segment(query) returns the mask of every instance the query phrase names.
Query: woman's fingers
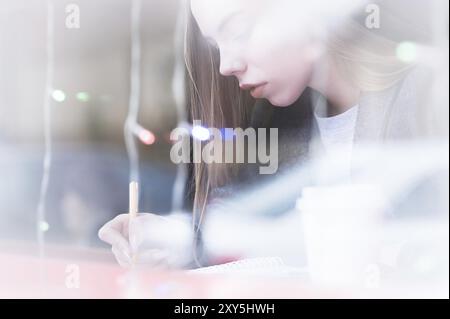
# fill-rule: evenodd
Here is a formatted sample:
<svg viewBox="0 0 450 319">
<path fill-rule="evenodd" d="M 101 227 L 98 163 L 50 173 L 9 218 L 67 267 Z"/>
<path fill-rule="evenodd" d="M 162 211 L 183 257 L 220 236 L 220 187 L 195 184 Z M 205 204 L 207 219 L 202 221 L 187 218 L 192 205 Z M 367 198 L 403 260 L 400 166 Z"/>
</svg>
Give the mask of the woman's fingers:
<svg viewBox="0 0 450 319">
<path fill-rule="evenodd" d="M 117 248 L 116 249 L 121 251 L 126 257 L 131 259 L 131 252 L 130 247 L 128 242 L 122 235 L 122 234 L 117 231 L 113 229 L 105 229 L 104 231 L 99 234 L 101 240 L 105 241 L 113 247 Z"/>
<path fill-rule="evenodd" d="M 131 259 L 130 247 L 127 238 L 123 235 L 121 231 L 123 228 L 123 223 L 128 223 L 128 218 L 126 218 L 122 215 L 120 215 L 114 219 L 103 226 L 99 231 L 98 235 L 101 240 L 109 244 L 122 252 L 126 256 Z"/>
<path fill-rule="evenodd" d="M 151 248 L 157 248 L 153 246 L 156 243 L 152 240 L 154 237 L 155 229 L 161 228 L 160 221 L 161 217 L 151 214 L 140 214 L 131 220 L 129 224 L 129 238 L 130 246 L 133 252 L 139 251 L 141 249 L 146 249 L 144 242 L 149 242 Z"/>
<path fill-rule="evenodd" d="M 129 218 L 128 214 L 122 214 L 117 216 L 113 219 L 106 223 L 99 231 L 99 236 L 100 238 L 102 232 L 106 229 L 113 229 L 123 234 L 124 237 L 127 237 L 128 234 L 124 232 L 129 228 L 125 226 L 127 226 L 129 222 Z"/>
<path fill-rule="evenodd" d="M 140 214 L 131 220 L 128 214 L 123 214 L 118 216 L 103 226 L 99 231 L 99 238 L 112 246 L 112 250 L 119 264 L 123 267 L 130 267 L 136 265 L 143 265 L 154 268 L 163 269 L 174 267 L 185 264 L 188 258 L 187 252 L 191 251 L 191 229 L 189 223 L 175 216 L 165 217 L 147 213 L 145 214 Z"/>
<path fill-rule="evenodd" d="M 132 264 L 132 260 L 119 249 L 113 246 L 112 249 L 112 251 L 117 261 L 121 267 L 126 268 L 130 268 Z"/>
</svg>

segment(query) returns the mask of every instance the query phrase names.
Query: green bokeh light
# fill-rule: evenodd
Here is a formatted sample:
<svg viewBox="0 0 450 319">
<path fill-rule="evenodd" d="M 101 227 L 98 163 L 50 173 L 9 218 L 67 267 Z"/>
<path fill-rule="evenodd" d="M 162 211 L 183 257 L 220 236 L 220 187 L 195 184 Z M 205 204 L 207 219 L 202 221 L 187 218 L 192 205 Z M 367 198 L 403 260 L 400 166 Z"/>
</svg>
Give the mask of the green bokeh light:
<svg viewBox="0 0 450 319">
<path fill-rule="evenodd" d="M 40 231 L 45 232 L 47 232 L 48 231 L 50 227 L 48 223 L 46 221 L 42 221 L 39 223 L 39 227 Z"/>
<path fill-rule="evenodd" d="M 76 95 L 77 100 L 84 103 L 88 102 L 90 100 L 90 96 L 89 93 L 85 92 L 78 92 Z"/>
<path fill-rule="evenodd" d="M 396 54 L 398 59 L 403 62 L 408 63 L 415 62 L 417 59 L 417 47 L 416 43 L 412 42 L 401 42 L 397 47 Z"/>
</svg>

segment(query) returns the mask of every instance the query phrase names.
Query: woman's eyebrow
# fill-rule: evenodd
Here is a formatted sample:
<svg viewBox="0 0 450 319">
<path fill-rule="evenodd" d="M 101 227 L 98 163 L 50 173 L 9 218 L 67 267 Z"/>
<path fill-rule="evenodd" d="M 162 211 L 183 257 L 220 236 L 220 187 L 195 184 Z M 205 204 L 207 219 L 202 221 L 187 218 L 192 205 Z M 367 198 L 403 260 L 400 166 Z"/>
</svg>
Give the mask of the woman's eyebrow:
<svg viewBox="0 0 450 319">
<path fill-rule="evenodd" d="M 218 27 L 218 31 L 222 31 L 227 25 L 229 22 L 241 14 L 240 12 L 232 12 L 221 21 Z"/>
</svg>

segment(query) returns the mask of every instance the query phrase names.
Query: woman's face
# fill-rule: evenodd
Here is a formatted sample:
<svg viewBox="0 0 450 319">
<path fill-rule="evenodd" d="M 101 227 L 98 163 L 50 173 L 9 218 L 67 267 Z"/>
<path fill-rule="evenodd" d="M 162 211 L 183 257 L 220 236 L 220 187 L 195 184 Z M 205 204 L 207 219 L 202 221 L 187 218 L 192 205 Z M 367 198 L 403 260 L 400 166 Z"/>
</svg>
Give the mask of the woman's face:
<svg viewBox="0 0 450 319">
<path fill-rule="evenodd" d="M 204 36 L 213 44 L 217 46 L 220 52 L 220 73 L 225 76 L 235 76 L 239 81 L 240 87 L 245 90 L 250 90 L 252 96 L 256 98 L 266 98 L 275 106 L 288 106 L 297 100 L 307 86 L 311 78 L 314 64 L 318 57 L 316 47 L 305 33 L 305 16 L 303 20 L 300 12 L 295 12 L 297 7 L 288 5 L 296 1 L 288 0 L 191 0 L 191 7 L 192 12 Z"/>
</svg>

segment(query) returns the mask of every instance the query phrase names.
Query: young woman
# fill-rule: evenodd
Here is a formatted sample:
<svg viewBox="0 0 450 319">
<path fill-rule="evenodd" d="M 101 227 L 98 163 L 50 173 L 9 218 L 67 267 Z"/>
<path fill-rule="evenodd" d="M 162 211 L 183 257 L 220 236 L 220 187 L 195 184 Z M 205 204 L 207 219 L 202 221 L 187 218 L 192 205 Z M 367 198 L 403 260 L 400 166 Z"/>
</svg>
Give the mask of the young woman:
<svg viewBox="0 0 450 319">
<path fill-rule="evenodd" d="M 348 153 L 350 160 L 353 146 L 361 142 L 413 137 L 421 128 L 416 121 L 419 103 L 417 96 L 418 81 L 425 79 L 424 75 L 410 64 L 398 58 L 398 42 L 392 35 L 398 20 L 390 19 L 392 28 L 369 29 L 366 24 L 368 14 L 364 6 L 354 11 L 358 13 L 350 18 L 325 12 L 319 6 L 308 1 L 288 0 L 191 0 L 189 4 L 185 54 L 188 82 L 188 104 L 191 120 L 201 120 L 204 126 L 219 128 L 240 128 L 268 126 L 284 130 L 279 142 L 281 161 L 286 163 L 299 162 L 308 156 L 310 142 L 317 140 L 325 151 L 339 148 Z M 195 226 L 193 230 L 186 218 L 178 215 L 166 218 L 151 214 L 142 214 L 129 224 L 127 215 L 121 215 L 105 225 L 99 232 L 100 238 L 110 244 L 119 264 L 126 266 L 132 263 L 132 255 L 138 251 L 138 263 L 182 267 L 192 262 L 192 231 L 198 233 L 208 205 L 224 187 L 238 183 L 242 167 L 231 164 L 213 164 L 197 163 L 193 169 L 193 222 Z"/>
</svg>

